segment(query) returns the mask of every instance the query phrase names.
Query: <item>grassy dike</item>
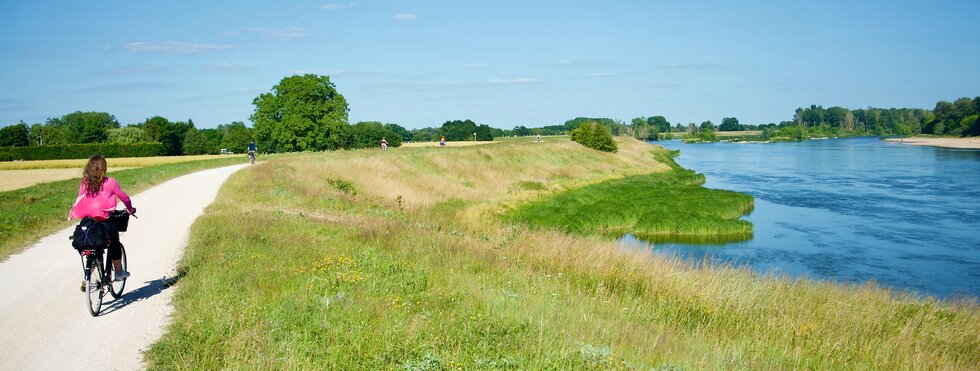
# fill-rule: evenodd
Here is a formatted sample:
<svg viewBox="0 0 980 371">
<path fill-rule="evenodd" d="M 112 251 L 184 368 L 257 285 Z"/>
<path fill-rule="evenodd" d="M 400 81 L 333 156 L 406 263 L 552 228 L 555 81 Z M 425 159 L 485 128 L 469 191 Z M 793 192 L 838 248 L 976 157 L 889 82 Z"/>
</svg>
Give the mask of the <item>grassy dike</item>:
<svg viewBox="0 0 980 371">
<path fill-rule="evenodd" d="M 66 219 L 69 211 L 77 196 L 84 161 L 79 167 L 79 178 L 42 184 L 0 193 L 0 236 L 0 260 L 23 250 L 40 238 L 71 225 Z M 245 159 L 239 156 L 216 159 L 181 162 L 111 172 L 107 175 L 117 179 L 127 193 L 131 195 L 172 178 L 200 170 L 242 163 Z M 115 166 L 112 159 L 107 159 L 110 165 Z M 70 248 L 66 237 L 66 251 Z"/>
<path fill-rule="evenodd" d="M 182 275 L 175 294 L 176 315 L 164 336 L 145 353 L 149 369 L 433 369 L 734 368 L 893 369 L 976 368 L 980 363 L 980 313 L 975 302 L 923 300 L 866 285 L 857 287 L 758 275 L 746 270 L 687 263 L 624 247 L 607 239 L 515 225 L 502 221 L 509 212 L 535 200 L 617 178 L 670 171 L 672 166 L 656 161 L 667 154 L 662 148 L 620 137 L 618 154 L 597 153 L 563 139 L 543 143 L 515 142 L 465 148 L 412 148 L 309 154 L 273 160 L 234 174 L 192 230 L 190 243 L 179 266 Z"/>
</svg>

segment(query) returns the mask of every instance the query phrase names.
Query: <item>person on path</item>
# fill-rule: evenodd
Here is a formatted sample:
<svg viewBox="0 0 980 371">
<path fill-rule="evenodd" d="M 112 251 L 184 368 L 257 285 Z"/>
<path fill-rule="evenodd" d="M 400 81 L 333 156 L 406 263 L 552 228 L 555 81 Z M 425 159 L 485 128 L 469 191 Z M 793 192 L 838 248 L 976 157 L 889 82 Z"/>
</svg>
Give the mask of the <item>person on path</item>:
<svg viewBox="0 0 980 371">
<path fill-rule="evenodd" d="M 257 150 L 255 142 L 254 141 L 250 141 L 250 142 L 247 149 L 248 149 L 248 155 L 250 162 L 250 163 L 254 164 L 256 156 L 256 150 Z"/>
<path fill-rule="evenodd" d="M 388 144 L 385 138 L 383 137 L 381 141 L 381 146 L 382 150 L 387 150 L 388 146 Z"/>
<path fill-rule="evenodd" d="M 105 158 L 101 153 L 91 157 L 84 169 L 82 179 L 76 200 L 69 213 L 69 219 L 89 217 L 101 223 L 108 219 L 111 211 L 115 210 L 118 198 L 123 203 L 130 214 L 135 214 L 136 210 L 132 205 L 130 197 L 121 189 L 116 179 L 106 176 L 107 166 Z M 112 223 L 104 223 L 109 236 L 110 242 L 107 254 L 115 269 L 116 274 L 114 279 L 118 281 L 130 276 L 130 272 L 123 270 L 121 262 L 121 246 L 118 229 Z"/>
<path fill-rule="evenodd" d="M 446 145 L 446 141 L 445 136 L 441 136 L 440 141 L 440 146 L 443 147 Z"/>
</svg>

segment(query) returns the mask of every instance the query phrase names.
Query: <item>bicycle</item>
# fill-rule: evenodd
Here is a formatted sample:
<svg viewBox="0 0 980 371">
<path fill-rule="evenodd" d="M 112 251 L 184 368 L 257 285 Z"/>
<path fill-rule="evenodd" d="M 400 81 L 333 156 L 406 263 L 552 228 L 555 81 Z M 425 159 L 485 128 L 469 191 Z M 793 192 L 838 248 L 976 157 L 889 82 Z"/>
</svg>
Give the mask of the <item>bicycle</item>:
<svg viewBox="0 0 980 371">
<path fill-rule="evenodd" d="M 103 299 L 108 292 L 114 299 L 119 299 L 123 294 L 127 278 L 118 281 L 114 280 L 116 274 L 114 265 L 105 258 L 105 251 L 108 246 L 94 246 L 82 248 L 78 250 L 83 267 L 83 275 L 85 282 L 86 302 L 89 312 L 93 317 L 98 316 L 101 310 Z M 122 210 L 117 210 L 110 213 L 110 217 L 120 232 L 124 232 L 127 228 L 129 214 Z M 120 253 L 121 267 L 123 271 L 127 271 L 127 256 L 124 246 L 120 245 Z"/>
<path fill-rule="evenodd" d="M 248 152 L 249 160 L 250 164 L 254 164 L 256 159 L 256 155 L 254 151 L 250 151 Z"/>
</svg>

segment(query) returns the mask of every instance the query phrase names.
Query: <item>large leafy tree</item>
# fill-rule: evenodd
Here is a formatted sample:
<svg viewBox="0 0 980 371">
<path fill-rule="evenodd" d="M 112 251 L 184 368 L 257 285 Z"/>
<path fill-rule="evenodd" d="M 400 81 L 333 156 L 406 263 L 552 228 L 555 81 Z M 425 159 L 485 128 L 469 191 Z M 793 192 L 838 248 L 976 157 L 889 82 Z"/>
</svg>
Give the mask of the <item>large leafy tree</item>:
<svg viewBox="0 0 980 371">
<path fill-rule="evenodd" d="M 670 123 L 666 120 L 664 116 L 655 116 L 647 118 L 647 123 L 652 126 L 655 126 L 659 132 L 671 132 L 671 127 Z"/>
<path fill-rule="evenodd" d="M 239 153 L 243 153 L 247 151 L 248 144 L 253 140 L 253 134 L 251 129 L 246 126 L 242 121 L 236 121 L 228 124 L 220 125 L 215 129 L 221 134 L 220 147 L 226 149 Z M 258 143 L 258 152 L 269 152 L 269 149 L 262 144 Z"/>
<path fill-rule="evenodd" d="M 307 74 L 287 77 L 274 86 L 271 93 L 265 93 L 254 99 L 255 110 L 250 118 L 254 124 L 254 135 L 257 142 L 265 151 L 274 152 L 321 150 L 343 148 L 349 145 L 350 139 L 348 124 L 348 105 L 344 97 L 338 92 L 328 76 Z"/>
<path fill-rule="evenodd" d="M 388 123 L 383 126 L 388 129 L 399 135 L 403 141 L 412 141 L 412 133 L 405 128 L 401 126 L 396 124 Z"/>
<path fill-rule="evenodd" d="M 27 125 L 22 121 L 17 124 L 11 125 L 6 127 L 0 128 L 0 147 L 13 146 L 27 146 L 29 143 L 29 130 Z"/>
<path fill-rule="evenodd" d="M 721 124 L 718 128 L 719 131 L 739 131 L 744 130 L 744 126 L 738 123 L 737 118 L 731 117 L 724 117 Z"/>
<path fill-rule="evenodd" d="M 125 127 L 109 130 L 109 141 L 114 143 L 129 144 L 139 143 L 145 141 L 143 130 L 138 126 L 129 125 Z"/>
<path fill-rule="evenodd" d="M 171 122 L 167 119 L 159 116 L 155 116 L 146 120 L 140 125 L 144 133 L 144 140 L 152 142 L 159 142 L 163 144 L 163 151 L 165 155 L 178 155 L 183 154 L 183 142 L 188 130 L 193 128 L 193 122 L 189 120 L 188 122 Z"/>
<path fill-rule="evenodd" d="M 390 147 L 397 147 L 401 145 L 402 139 L 400 135 L 379 122 L 360 122 L 351 126 L 351 131 L 352 139 L 351 148 L 367 148 L 380 146 L 381 140 L 385 139 Z"/>
<path fill-rule="evenodd" d="M 478 125 L 471 120 L 455 120 L 444 123 L 440 129 L 441 135 L 445 136 L 448 141 L 470 141 L 474 140 L 474 134 L 476 134 L 476 140 L 485 141 L 492 141 L 493 137 L 491 129 L 488 125 Z"/>
<path fill-rule="evenodd" d="M 69 144 L 78 144 L 104 142 L 109 139 L 108 130 L 121 127 L 113 115 L 103 112 L 85 112 L 77 111 L 63 116 L 60 118 L 50 118 L 47 123 L 51 126 L 61 131 L 65 142 Z"/>
</svg>

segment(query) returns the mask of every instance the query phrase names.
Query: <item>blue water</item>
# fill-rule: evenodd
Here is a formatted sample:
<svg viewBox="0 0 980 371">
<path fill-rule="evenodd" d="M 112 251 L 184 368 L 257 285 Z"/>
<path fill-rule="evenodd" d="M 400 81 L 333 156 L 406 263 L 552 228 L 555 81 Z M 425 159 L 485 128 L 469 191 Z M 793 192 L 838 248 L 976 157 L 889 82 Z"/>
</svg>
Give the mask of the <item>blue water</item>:
<svg viewBox="0 0 980 371">
<path fill-rule="evenodd" d="M 706 175 L 706 187 L 733 190 L 752 194 L 755 198 L 755 210 L 744 218 L 754 224 L 754 237 L 750 241 L 717 245 L 694 245 L 674 243 L 657 243 L 654 250 L 697 260 L 707 259 L 749 266 L 761 271 L 860 284 L 872 280 L 883 286 L 946 298 L 980 296 L 980 151 L 904 145 L 881 141 L 877 138 L 849 138 L 792 143 L 756 144 L 683 144 L 678 141 L 654 142 L 668 148 L 681 150 L 678 164 Z"/>
</svg>

